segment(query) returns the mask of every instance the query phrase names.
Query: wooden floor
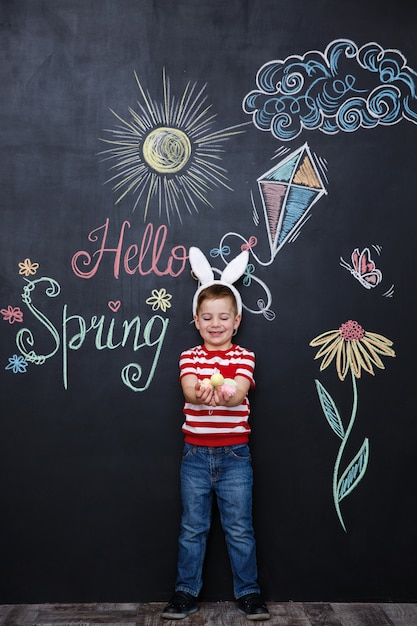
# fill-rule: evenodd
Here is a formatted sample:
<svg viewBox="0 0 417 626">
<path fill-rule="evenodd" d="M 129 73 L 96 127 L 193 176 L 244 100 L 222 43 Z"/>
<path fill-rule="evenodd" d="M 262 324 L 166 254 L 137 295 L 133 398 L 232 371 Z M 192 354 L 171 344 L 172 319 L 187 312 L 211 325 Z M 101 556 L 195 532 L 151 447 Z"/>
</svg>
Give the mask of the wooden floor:
<svg viewBox="0 0 417 626">
<path fill-rule="evenodd" d="M 180 621 L 162 619 L 160 615 L 164 605 L 160 603 L 120 604 L 48 604 L 26 605 L 0 605 L 0 626 L 93 626 L 98 625 L 160 626 L 177 623 L 186 626 L 248 626 L 251 622 L 237 611 L 234 603 L 230 602 L 200 603 L 199 611 Z M 417 626 L 417 604 L 334 603 L 308 603 L 292 602 L 290 603 L 268 603 L 272 619 L 263 623 L 274 626 Z"/>
</svg>

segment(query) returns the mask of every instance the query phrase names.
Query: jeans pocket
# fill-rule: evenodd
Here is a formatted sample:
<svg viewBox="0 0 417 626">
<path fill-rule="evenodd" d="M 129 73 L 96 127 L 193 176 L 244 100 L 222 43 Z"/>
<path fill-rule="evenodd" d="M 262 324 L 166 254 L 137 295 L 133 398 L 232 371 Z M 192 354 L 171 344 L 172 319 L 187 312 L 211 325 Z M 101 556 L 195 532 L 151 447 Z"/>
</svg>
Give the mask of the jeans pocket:
<svg viewBox="0 0 417 626">
<path fill-rule="evenodd" d="M 194 446 L 190 445 L 192 444 L 185 443 L 184 445 L 182 457 L 182 460 L 184 460 L 188 458 L 193 454 L 194 450 Z"/>
<path fill-rule="evenodd" d="M 242 445 L 237 445 L 230 448 L 230 452 L 231 456 L 237 460 L 246 461 L 251 461 L 251 455 L 249 447 L 247 444 L 240 444 Z"/>
</svg>

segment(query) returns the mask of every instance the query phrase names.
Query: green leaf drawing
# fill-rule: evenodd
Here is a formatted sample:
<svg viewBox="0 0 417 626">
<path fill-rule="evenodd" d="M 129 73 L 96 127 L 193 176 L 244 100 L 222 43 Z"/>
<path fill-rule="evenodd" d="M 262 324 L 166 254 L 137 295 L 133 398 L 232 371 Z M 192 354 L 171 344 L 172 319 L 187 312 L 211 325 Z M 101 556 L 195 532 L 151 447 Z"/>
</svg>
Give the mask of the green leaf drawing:
<svg viewBox="0 0 417 626">
<path fill-rule="evenodd" d="M 343 473 L 339 480 L 337 487 L 337 493 L 339 502 L 349 494 L 358 484 L 364 476 L 368 464 L 369 456 L 369 441 L 366 437 L 359 451 Z"/>
<path fill-rule="evenodd" d="M 332 429 L 342 440 L 345 434 L 344 428 L 339 413 L 333 400 L 330 395 L 321 383 L 316 379 L 315 382 L 320 403 L 326 418 Z"/>
</svg>

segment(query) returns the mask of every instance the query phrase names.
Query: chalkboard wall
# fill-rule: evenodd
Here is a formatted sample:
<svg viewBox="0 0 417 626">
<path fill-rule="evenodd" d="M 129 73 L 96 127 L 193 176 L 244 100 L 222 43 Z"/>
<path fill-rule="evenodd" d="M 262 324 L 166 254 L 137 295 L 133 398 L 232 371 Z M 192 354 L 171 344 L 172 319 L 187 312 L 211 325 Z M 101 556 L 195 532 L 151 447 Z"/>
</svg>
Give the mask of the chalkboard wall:
<svg viewBox="0 0 417 626">
<path fill-rule="evenodd" d="M 249 266 L 238 284 L 245 310 L 237 341 L 256 352 L 256 390 L 251 392 L 251 444 L 255 474 L 254 515 L 261 585 L 268 600 L 417 601 L 415 562 L 417 531 L 414 376 L 416 347 L 415 174 L 417 135 L 417 54 L 415 44 L 416 7 L 410 2 L 275 0 L 58 0 L 2 0 L 0 7 L 1 50 L 0 149 L 0 378 L 1 400 L 0 429 L 0 603 L 164 601 L 174 589 L 180 510 L 178 477 L 182 446 L 182 396 L 178 381 L 179 352 L 200 341 L 192 322 L 191 300 L 197 286 L 187 259 L 190 245 L 201 247 L 217 275 L 243 246 L 250 250 Z M 205 566 L 203 600 L 228 600 L 233 595 L 225 544 L 216 511 Z"/>
</svg>

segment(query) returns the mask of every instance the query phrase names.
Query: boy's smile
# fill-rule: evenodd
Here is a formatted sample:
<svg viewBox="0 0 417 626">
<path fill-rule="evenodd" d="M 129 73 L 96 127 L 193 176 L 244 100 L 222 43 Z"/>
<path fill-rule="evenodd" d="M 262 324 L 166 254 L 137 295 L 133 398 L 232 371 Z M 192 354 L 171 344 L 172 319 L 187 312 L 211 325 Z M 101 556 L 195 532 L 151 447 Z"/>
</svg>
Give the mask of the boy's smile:
<svg viewBox="0 0 417 626">
<path fill-rule="evenodd" d="M 205 299 L 201 304 L 198 312 L 194 318 L 196 326 L 200 333 L 205 345 L 208 350 L 226 350 L 230 348 L 232 344 L 232 337 L 234 332 L 238 327 L 241 320 L 241 316 L 236 314 L 235 304 L 232 297 L 222 297 L 214 299 Z"/>
</svg>

